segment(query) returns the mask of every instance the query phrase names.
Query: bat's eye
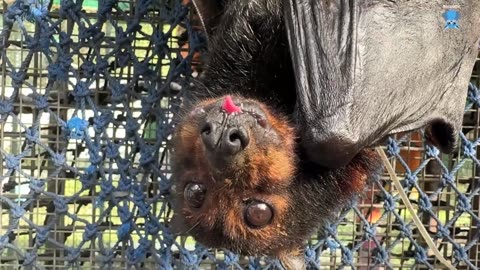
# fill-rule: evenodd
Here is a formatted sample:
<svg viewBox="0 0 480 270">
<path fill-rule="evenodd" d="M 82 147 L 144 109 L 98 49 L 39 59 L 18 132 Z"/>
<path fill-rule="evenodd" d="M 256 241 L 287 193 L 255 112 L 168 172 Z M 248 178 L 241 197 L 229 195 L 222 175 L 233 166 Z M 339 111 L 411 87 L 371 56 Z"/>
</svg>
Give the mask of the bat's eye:
<svg viewBox="0 0 480 270">
<path fill-rule="evenodd" d="M 253 228 L 260 228 L 269 224 L 273 217 L 273 211 L 271 207 L 267 204 L 262 202 L 257 201 L 253 201 L 248 204 L 245 210 L 245 218 L 247 225 Z"/>
<path fill-rule="evenodd" d="M 199 208 L 202 206 L 205 199 L 206 189 L 204 185 L 196 183 L 188 183 L 184 190 L 184 197 L 188 205 L 193 208 Z"/>
</svg>

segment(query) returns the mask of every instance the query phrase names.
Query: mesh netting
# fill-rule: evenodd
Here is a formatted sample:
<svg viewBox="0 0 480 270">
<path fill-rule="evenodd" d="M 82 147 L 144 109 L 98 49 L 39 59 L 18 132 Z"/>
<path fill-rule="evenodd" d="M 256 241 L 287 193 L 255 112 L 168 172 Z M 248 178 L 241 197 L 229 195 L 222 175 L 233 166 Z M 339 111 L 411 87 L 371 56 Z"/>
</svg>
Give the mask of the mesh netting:
<svg viewBox="0 0 480 270">
<path fill-rule="evenodd" d="M 0 41 L 0 203 L 0 269 L 62 269 L 66 268 L 109 269 L 114 267 L 148 269 L 275 269 L 280 265 L 276 260 L 244 257 L 227 251 L 207 249 L 187 237 L 173 237 L 168 230 L 168 221 L 172 214 L 166 198 L 170 184 L 168 144 L 184 87 L 195 72 L 191 70 L 193 55 L 205 45 L 202 39 L 191 27 L 188 7 L 179 1 L 161 1 L 143 0 L 131 1 L 18 0 L 3 2 Z M 480 141 L 479 116 L 480 95 L 477 77 L 473 76 L 469 91 L 463 130 L 459 137 L 459 149 L 450 155 L 440 154 L 437 149 L 424 145 L 421 133 L 399 135 L 389 140 L 386 149 L 411 201 L 442 254 L 458 269 L 478 269 L 480 262 L 479 226 L 480 184 L 477 167 L 480 163 L 476 149 Z M 386 175 L 373 184 L 355 207 L 344 212 L 339 221 L 312 238 L 304 253 L 311 268 L 344 268 L 369 269 L 374 266 L 387 269 L 442 269 L 413 224 L 411 218 Z"/>
</svg>

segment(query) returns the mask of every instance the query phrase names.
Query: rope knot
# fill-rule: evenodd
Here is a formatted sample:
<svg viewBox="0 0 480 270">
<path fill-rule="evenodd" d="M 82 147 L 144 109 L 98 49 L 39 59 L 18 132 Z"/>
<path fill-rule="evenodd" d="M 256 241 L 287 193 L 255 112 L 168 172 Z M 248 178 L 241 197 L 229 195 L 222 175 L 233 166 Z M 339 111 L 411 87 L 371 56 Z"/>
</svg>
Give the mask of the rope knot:
<svg viewBox="0 0 480 270">
<path fill-rule="evenodd" d="M 117 162 L 118 169 L 122 171 L 123 172 L 128 172 L 129 169 L 131 165 L 131 162 L 127 159 L 122 159 L 120 158 Z"/>
<path fill-rule="evenodd" d="M 12 87 L 15 88 L 21 88 L 21 87 L 25 81 L 27 76 L 26 77 L 26 73 L 22 71 L 17 71 L 19 72 L 12 71 L 10 75 L 10 76 L 12 80 Z"/>
<path fill-rule="evenodd" d="M 114 190 L 114 188 L 111 180 L 109 180 L 103 179 L 105 180 L 101 181 L 100 187 L 101 189 L 99 197 L 103 200 L 107 198 L 111 195 Z"/>
<path fill-rule="evenodd" d="M 439 223 L 437 226 L 437 230 L 436 237 L 440 239 L 442 239 L 446 237 L 450 236 L 450 231 L 446 227 Z"/>
<path fill-rule="evenodd" d="M 383 206 L 385 211 L 388 212 L 392 212 L 394 211 L 396 207 L 396 203 L 394 199 L 391 195 L 387 193 L 384 197 L 384 204 Z"/>
<path fill-rule="evenodd" d="M 93 186 L 95 178 L 96 178 L 96 167 L 95 165 L 91 165 L 86 169 L 84 174 L 80 175 L 80 181 L 82 185 L 82 189 L 87 190 Z"/>
<path fill-rule="evenodd" d="M 57 153 L 53 153 L 53 155 L 51 157 L 55 167 L 63 167 L 65 165 L 66 161 L 66 157 L 62 154 Z"/>
<path fill-rule="evenodd" d="M 454 185 L 454 176 L 449 173 L 442 173 L 441 179 L 441 183 L 444 187 L 447 183 L 450 184 Z"/>
<path fill-rule="evenodd" d="M 128 138 L 135 137 L 135 134 L 136 136 L 138 129 L 139 131 L 140 126 L 136 121 L 136 120 L 130 117 L 127 120 L 125 130 L 126 128 L 126 136 L 127 134 Z"/>
<path fill-rule="evenodd" d="M 418 198 L 418 203 L 419 207 L 422 212 L 427 212 L 431 209 L 432 205 L 430 199 L 426 195 L 421 193 L 419 199 Z"/>
<path fill-rule="evenodd" d="M 263 269 L 261 264 L 260 259 L 251 257 L 249 257 L 249 259 L 248 270 L 259 270 Z"/>
<path fill-rule="evenodd" d="M 132 215 L 130 211 L 127 206 L 118 206 L 118 213 L 120 218 L 122 222 L 122 223 L 126 223 L 128 221 L 132 218 Z"/>
<path fill-rule="evenodd" d="M 468 141 L 464 141 L 463 152 L 464 150 L 464 156 L 472 158 L 476 157 L 476 147 L 472 142 Z"/>
<path fill-rule="evenodd" d="M 118 0 L 104 0 L 100 2 L 102 4 L 99 4 L 97 15 L 100 21 L 101 20 L 105 20 L 107 15 L 110 15 L 113 8 L 116 5 L 117 1 Z"/>
<path fill-rule="evenodd" d="M 91 164 L 96 166 L 100 164 L 102 161 L 102 156 L 100 152 L 100 147 L 94 143 L 91 147 L 88 152 L 89 154 L 89 160 L 91 163 Z"/>
<path fill-rule="evenodd" d="M 167 41 L 168 40 L 167 36 L 162 30 L 160 27 L 156 27 L 153 31 L 151 38 L 152 42 L 154 46 L 153 50 L 155 54 L 160 55 L 163 59 L 163 55 L 167 52 L 168 52 Z"/>
<path fill-rule="evenodd" d="M 122 49 L 118 51 L 116 55 L 116 63 L 119 68 L 122 68 L 127 67 L 132 59 L 132 57 L 129 51 L 124 49 Z"/>
<path fill-rule="evenodd" d="M 75 263 L 78 259 L 80 256 L 80 252 L 79 248 L 66 248 L 65 252 L 67 256 L 66 257 L 65 259 L 71 264 Z"/>
<path fill-rule="evenodd" d="M 416 246 L 415 255 L 415 260 L 418 262 L 423 263 L 427 262 L 428 256 L 427 258 L 427 254 L 425 250 L 425 249 L 418 245 Z"/>
<path fill-rule="evenodd" d="M 403 187 L 408 188 L 409 188 L 416 184 L 418 182 L 418 178 L 417 175 L 410 173 L 412 172 L 407 172 L 405 179 L 405 183 L 404 181 L 405 186 Z"/>
<path fill-rule="evenodd" d="M 13 111 L 14 107 L 12 103 L 13 102 L 8 101 L 4 101 L 0 100 L 0 115 L 3 115 L 8 114 Z"/>
<path fill-rule="evenodd" d="M 112 261 L 115 255 L 113 251 L 114 250 L 108 249 L 104 249 L 102 253 L 101 251 L 102 257 L 102 263 L 105 265 L 111 265 L 112 263 Z"/>
<path fill-rule="evenodd" d="M 94 24 L 86 28 L 84 27 L 80 27 L 78 36 L 81 41 L 90 44 L 94 45 L 102 39 L 105 35 L 101 30 L 97 24 Z"/>
<path fill-rule="evenodd" d="M 114 159 L 119 156 L 119 146 L 113 143 L 108 143 L 106 147 L 106 152 L 105 150 L 106 158 Z"/>
<path fill-rule="evenodd" d="M 83 240 L 85 241 L 90 240 L 96 236 L 98 232 L 96 224 L 87 224 L 85 228 L 85 230 L 83 236 Z"/>
<path fill-rule="evenodd" d="M 84 132 L 87 128 L 89 124 L 88 121 L 87 121 L 76 116 L 71 118 L 71 119 L 67 121 L 67 129 L 69 133 L 70 138 L 75 139 L 82 140 L 84 137 Z"/>
<path fill-rule="evenodd" d="M 135 264 L 144 259 L 146 255 L 146 251 L 150 248 L 151 244 L 151 242 L 144 238 L 143 238 L 139 240 L 140 245 L 137 248 L 132 251 L 132 250 L 127 254 L 130 255 L 128 259 L 131 264 Z"/>
<path fill-rule="evenodd" d="M 457 201 L 457 207 L 458 211 L 463 212 L 467 212 L 471 210 L 472 208 L 471 204 L 468 198 L 463 194 L 458 194 Z"/>
<path fill-rule="evenodd" d="M 186 250 L 182 250 L 181 255 L 181 261 L 184 266 L 189 267 L 193 267 L 197 265 L 197 261 L 198 261 L 197 255 L 193 253 Z"/>
<path fill-rule="evenodd" d="M 26 129 L 25 134 L 26 139 L 31 143 L 36 143 L 38 140 L 39 136 L 39 132 L 36 128 L 32 127 L 30 127 Z"/>
<path fill-rule="evenodd" d="M 26 267 L 30 267 L 34 266 L 35 262 L 36 262 L 37 258 L 36 250 L 32 250 L 32 251 L 25 254 L 24 260 L 22 264 L 22 265 Z"/>
<path fill-rule="evenodd" d="M 132 222 L 128 222 L 122 224 L 117 231 L 117 235 L 119 239 L 123 241 L 128 239 L 128 237 L 130 234 L 132 230 L 133 225 Z"/>
<path fill-rule="evenodd" d="M 124 84 L 122 84 L 117 80 L 112 80 L 110 82 L 110 86 L 111 96 L 110 98 L 113 104 L 121 103 L 124 99 L 126 94 L 128 91 L 128 86 Z"/>
<path fill-rule="evenodd" d="M 59 34 L 59 45 L 62 47 L 70 47 L 73 42 L 73 41 L 69 35 L 66 32 L 62 31 Z M 58 56 L 63 58 L 63 59 L 67 58 L 71 60 L 71 55 L 67 54 L 62 54 Z"/>
<path fill-rule="evenodd" d="M 21 1 L 15 1 L 14 4 L 9 7 L 8 8 L 6 12 L 4 17 L 7 24 L 11 24 L 15 23 L 17 17 L 21 17 L 23 15 L 24 11 L 21 7 L 20 5 Z"/>
<path fill-rule="evenodd" d="M 79 5 L 74 2 L 71 0 L 63 0 L 61 6 L 60 4 L 60 8 L 59 12 L 60 18 L 65 19 L 71 17 L 78 17 L 75 15 L 82 11 L 82 5 Z"/>
<path fill-rule="evenodd" d="M 68 209 L 68 208 L 67 204 L 65 200 L 59 197 L 55 197 L 53 203 L 54 203 L 55 211 L 58 215 L 63 215 L 67 213 Z"/>
<path fill-rule="evenodd" d="M 67 82 L 69 77 L 68 73 L 70 69 L 71 65 L 73 61 L 71 55 L 63 53 L 59 53 L 57 60 L 49 65 L 47 69 L 48 69 L 48 75 L 51 79 L 56 80 L 63 82 Z"/>
<path fill-rule="evenodd" d="M 440 153 L 439 149 L 434 146 L 430 145 L 426 145 L 425 147 L 426 149 L 426 153 L 428 157 L 433 158 L 438 157 L 438 156 Z"/>
<path fill-rule="evenodd" d="M 146 80 L 153 80 L 156 76 L 156 75 L 155 71 L 154 71 L 149 68 L 149 62 L 145 61 L 141 61 L 143 62 L 138 62 L 134 64 L 134 75 L 135 77 L 139 77 L 140 75 Z"/>
<path fill-rule="evenodd" d="M 468 253 L 466 249 L 464 247 L 458 246 L 459 247 L 454 247 L 454 256 L 457 260 L 462 261 L 468 261 L 469 259 Z"/>
<path fill-rule="evenodd" d="M 160 230 L 160 223 L 155 219 L 149 219 L 149 220 L 146 224 L 146 232 L 151 235 L 157 235 Z"/>
<path fill-rule="evenodd" d="M 231 266 L 238 262 L 239 258 L 239 255 L 233 253 L 229 251 L 227 252 L 225 252 L 225 256 L 224 263 L 226 267 L 230 267 Z"/>
<path fill-rule="evenodd" d="M 119 182 L 117 190 L 118 189 L 120 191 L 129 191 L 132 185 L 132 179 L 127 176 L 121 173 Z"/>
<path fill-rule="evenodd" d="M 145 203 L 145 197 L 144 193 L 141 189 L 139 185 L 135 185 L 133 188 L 132 193 L 133 191 L 133 200 L 135 204 L 139 209 L 139 215 L 143 217 L 147 217 L 149 214 L 150 210 L 150 206 Z"/>
<path fill-rule="evenodd" d="M 331 235 L 336 235 L 337 231 L 337 225 L 333 223 L 329 223 L 325 228 L 326 232 Z"/>
<path fill-rule="evenodd" d="M 39 247 L 44 245 L 48 239 L 48 237 L 50 230 L 46 227 L 39 227 L 36 232 L 36 236 L 35 241 L 37 246 L 39 246 Z"/>
<path fill-rule="evenodd" d="M 16 205 L 11 209 L 11 213 L 14 219 L 19 219 L 24 215 L 26 211 L 21 207 L 22 206 Z"/>
<path fill-rule="evenodd" d="M 367 223 L 364 227 L 365 233 L 364 238 L 365 236 L 365 240 L 369 240 L 375 237 L 376 233 L 375 227 L 371 226 Z"/>
<path fill-rule="evenodd" d="M 402 221 L 399 225 L 399 229 L 402 236 L 403 237 L 407 237 L 413 234 L 412 233 L 412 232 L 409 224 L 404 224 Z"/>
<path fill-rule="evenodd" d="M 85 61 L 80 67 L 81 72 L 82 76 L 89 78 L 94 76 L 95 72 L 95 65 L 90 61 Z"/>
<path fill-rule="evenodd" d="M 398 156 L 400 152 L 400 149 L 396 141 L 389 137 L 387 141 L 387 153 L 391 156 Z"/>
<path fill-rule="evenodd" d="M 72 93 L 76 100 L 84 98 L 90 95 L 89 85 L 85 82 L 84 82 L 81 81 L 76 84 Z"/>
<path fill-rule="evenodd" d="M 310 247 L 307 247 L 305 250 L 305 256 L 307 260 L 308 261 L 312 261 L 312 262 L 316 261 L 316 257 L 317 253 L 316 254 L 315 250 Z"/>
<path fill-rule="evenodd" d="M 36 195 L 41 194 L 44 190 L 45 186 L 45 182 L 34 178 L 30 180 L 29 187 Z"/>
<path fill-rule="evenodd" d="M 13 155 L 7 154 L 5 155 L 4 156 L 5 164 L 8 170 L 15 170 L 19 168 L 21 158 Z"/>
<path fill-rule="evenodd" d="M 388 253 L 385 249 L 380 247 L 376 247 L 372 252 L 374 259 L 377 264 L 385 264 L 387 261 L 388 263 L 388 257 L 389 259 Z"/>
<path fill-rule="evenodd" d="M 34 95 L 34 99 L 35 105 L 38 110 L 43 110 L 47 109 L 49 105 L 47 97 L 43 95 Z"/>
<path fill-rule="evenodd" d="M 342 256 L 341 260 L 343 264 L 352 266 L 353 264 L 353 255 L 350 249 L 344 248 L 342 250 Z"/>
<path fill-rule="evenodd" d="M 142 148 L 140 152 L 140 158 L 139 162 L 141 166 L 145 167 L 149 167 L 155 160 L 154 149 L 151 147 L 146 146 Z"/>
<path fill-rule="evenodd" d="M 329 250 L 334 251 L 338 248 L 340 247 L 339 243 L 333 238 L 330 236 L 326 238 L 325 243 L 325 244 Z"/>
<path fill-rule="evenodd" d="M 113 120 L 113 116 L 112 112 L 108 111 L 103 111 L 99 116 L 95 117 L 94 117 L 93 121 L 94 123 L 94 127 L 97 132 L 104 132 L 107 127 Z"/>
<path fill-rule="evenodd" d="M 480 99 L 479 90 L 474 84 L 470 83 L 469 82 L 468 93 L 468 99 L 473 102 L 477 104 L 478 105 L 480 105 Z"/>
</svg>

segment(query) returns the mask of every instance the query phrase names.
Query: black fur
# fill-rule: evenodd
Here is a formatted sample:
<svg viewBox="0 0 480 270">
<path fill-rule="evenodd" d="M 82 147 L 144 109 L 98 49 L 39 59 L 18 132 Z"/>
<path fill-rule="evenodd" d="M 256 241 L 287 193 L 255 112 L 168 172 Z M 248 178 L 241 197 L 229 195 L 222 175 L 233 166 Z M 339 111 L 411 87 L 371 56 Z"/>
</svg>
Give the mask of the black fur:
<svg viewBox="0 0 480 270">
<path fill-rule="evenodd" d="M 229 1 L 219 19 L 220 24 L 216 26 L 209 40 L 208 52 L 208 58 L 205 69 L 201 76 L 200 80 L 195 82 L 193 88 L 186 94 L 190 95 L 188 100 L 195 100 L 212 97 L 216 97 L 226 94 L 238 94 L 248 98 L 254 98 L 280 109 L 287 115 L 291 115 L 294 109 L 296 96 L 295 87 L 295 82 L 282 15 L 282 0 L 256 0 L 252 1 Z"/>
</svg>

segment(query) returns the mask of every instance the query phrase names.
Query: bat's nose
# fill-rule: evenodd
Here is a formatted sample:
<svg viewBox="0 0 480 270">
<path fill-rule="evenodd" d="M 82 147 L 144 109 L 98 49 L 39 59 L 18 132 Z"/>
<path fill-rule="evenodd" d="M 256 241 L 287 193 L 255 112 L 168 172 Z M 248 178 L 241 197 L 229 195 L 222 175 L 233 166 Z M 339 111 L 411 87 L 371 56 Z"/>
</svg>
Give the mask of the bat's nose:
<svg viewBox="0 0 480 270">
<path fill-rule="evenodd" d="M 201 136 L 204 144 L 207 150 L 214 153 L 214 154 L 224 156 L 224 157 L 233 156 L 241 152 L 248 146 L 250 137 L 249 139 L 248 133 L 245 127 L 240 124 L 234 126 L 226 127 L 221 126 L 212 121 L 207 121 L 201 131 Z"/>
</svg>

